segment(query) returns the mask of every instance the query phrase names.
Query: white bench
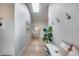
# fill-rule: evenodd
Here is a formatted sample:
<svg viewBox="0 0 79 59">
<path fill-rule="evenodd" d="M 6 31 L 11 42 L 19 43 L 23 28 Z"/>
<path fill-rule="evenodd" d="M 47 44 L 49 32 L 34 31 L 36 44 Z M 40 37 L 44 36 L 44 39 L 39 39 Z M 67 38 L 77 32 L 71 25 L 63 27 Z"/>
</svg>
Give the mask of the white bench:
<svg viewBox="0 0 79 59">
<path fill-rule="evenodd" d="M 62 56 L 62 55 L 59 50 L 57 46 L 51 43 L 46 43 L 47 48 L 48 48 L 51 55 L 52 56 Z"/>
</svg>

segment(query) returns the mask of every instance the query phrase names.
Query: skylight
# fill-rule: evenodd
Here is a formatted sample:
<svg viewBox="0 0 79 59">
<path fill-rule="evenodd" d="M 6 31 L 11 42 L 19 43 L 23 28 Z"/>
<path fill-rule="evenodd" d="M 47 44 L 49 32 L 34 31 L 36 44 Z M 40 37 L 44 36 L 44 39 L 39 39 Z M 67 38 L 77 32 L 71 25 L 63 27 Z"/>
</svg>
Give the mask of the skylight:
<svg viewBox="0 0 79 59">
<path fill-rule="evenodd" d="M 33 12 L 39 12 L 39 3 L 32 3 Z"/>
</svg>

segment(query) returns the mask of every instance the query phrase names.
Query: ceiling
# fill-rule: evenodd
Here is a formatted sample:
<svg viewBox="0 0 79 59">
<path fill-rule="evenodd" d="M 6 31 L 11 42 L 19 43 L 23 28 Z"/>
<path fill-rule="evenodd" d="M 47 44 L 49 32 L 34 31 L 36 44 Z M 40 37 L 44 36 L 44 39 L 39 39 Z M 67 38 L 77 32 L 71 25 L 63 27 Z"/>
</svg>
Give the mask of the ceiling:
<svg viewBox="0 0 79 59">
<path fill-rule="evenodd" d="M 41 20 L 39 21 L 43 20 L 41 21 L 47 21 L 48 19 L 48 9 L 49 3 L 40 3 L 40 11 L 37 13 L 33 12 L 31 3 L 26 3 L 27 6 L 29 10 L 33 21 Z"/>
</svg>

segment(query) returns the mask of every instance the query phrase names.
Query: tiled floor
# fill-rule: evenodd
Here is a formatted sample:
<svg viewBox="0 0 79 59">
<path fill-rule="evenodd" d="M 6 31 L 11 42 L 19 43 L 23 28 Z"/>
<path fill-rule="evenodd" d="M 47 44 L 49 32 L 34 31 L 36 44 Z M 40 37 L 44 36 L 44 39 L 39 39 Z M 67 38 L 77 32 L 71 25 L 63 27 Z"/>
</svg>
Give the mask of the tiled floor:
<svg viewBox="0 0 79 59">
<path fill-rule="evenodd" d="M 46 56 L 45 46 L 44 42 L 41 41 L 41 39 L 32 39 L 32 40 L 28 46 L 24 48 L 24 50 L 21 55 L 22 56 Z"/>
</svg>

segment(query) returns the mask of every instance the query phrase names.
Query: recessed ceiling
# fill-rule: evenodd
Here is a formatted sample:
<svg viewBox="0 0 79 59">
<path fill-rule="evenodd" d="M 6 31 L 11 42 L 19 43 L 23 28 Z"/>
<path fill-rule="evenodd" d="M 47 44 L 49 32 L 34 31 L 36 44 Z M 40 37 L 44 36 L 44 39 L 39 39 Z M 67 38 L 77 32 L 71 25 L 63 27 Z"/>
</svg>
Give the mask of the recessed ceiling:
<svg viewBox="0 0 79 59">
<path fill-rule="evenodd" d="M 36 13 L 35 12 L 34 13 L 32 7 L 31 3 L 26 3 L 27 6 L 30 12 L 31 16 L 32 16 L 32 20 L 38 20 L 38 18 L 41 18 L 39 20 L 42 20 L 48 17 L 48 6 L 49 6 L 49 3 L 41 3 L 39 4 L 39 8 L 40 9 L 39 12 Z M 44 18 L 44 17 L 46 17 Z M 42 18 L 43 18 L 43 19 Z"/>
</svg>

